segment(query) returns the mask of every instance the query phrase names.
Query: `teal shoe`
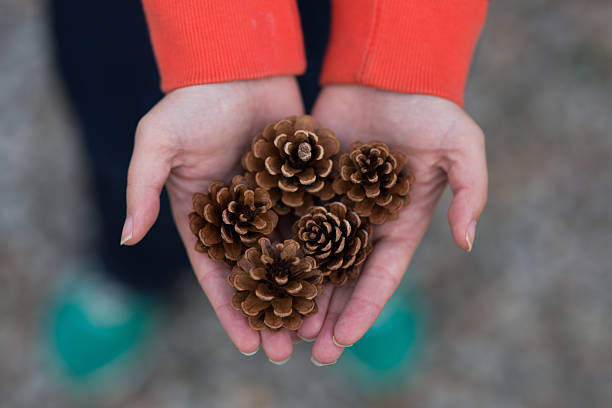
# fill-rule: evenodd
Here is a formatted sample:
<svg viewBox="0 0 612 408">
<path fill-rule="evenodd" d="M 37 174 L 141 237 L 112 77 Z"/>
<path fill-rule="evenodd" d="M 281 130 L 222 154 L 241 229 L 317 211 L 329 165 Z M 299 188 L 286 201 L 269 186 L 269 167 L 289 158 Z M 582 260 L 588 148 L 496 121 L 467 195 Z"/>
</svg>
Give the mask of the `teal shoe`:
<svg viewBox="0 0 612 408">
<path fill-rule="evenodd" d="M 366 392 L 379 392 L 396 386 L 408 378 L 416 366 L 421 355 L 423 340 L 425 333 L 425 316 L 424 309 L 418 298 L 409 292 L 398 290 L 389 301 L 374 324 L 362 338 L 354 345 L 346 349 L 347 358 L 343 365 L 348 366 L 351 377 L 362 384 L 361 389 Z"/>
<path fill-rule="evenodd" d="M 122 382 L 132 366 L 147 344 L 156 321 L 158 313 L 157 301 L 152 297 L 132 292 L 121 286 L 104 278 L 103 274 L 82 273 L 69 277 L 61 282 L 53 293 L 47 313 L 43 339 L 46 351 L 58 380 L 72 388 L 88 391 L 104 388 L 108 385 Z"/>
</svg>

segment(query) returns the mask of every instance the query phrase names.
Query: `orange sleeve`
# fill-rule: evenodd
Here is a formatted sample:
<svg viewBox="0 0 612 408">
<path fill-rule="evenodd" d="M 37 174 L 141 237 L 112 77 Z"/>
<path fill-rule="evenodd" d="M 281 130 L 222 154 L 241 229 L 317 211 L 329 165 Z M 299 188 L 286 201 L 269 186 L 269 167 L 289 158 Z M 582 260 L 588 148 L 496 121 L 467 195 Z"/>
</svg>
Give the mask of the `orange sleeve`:
<svg viewBox="0 0 612 408">
<path fill-rule="evenodd" d="M 142 0 L 160 75 L 162 91 L 167 92 L 177 88 L 190 85 L 302 73 L 305 68 L 305 61 L 299 14 L 294 0 L 252 0 L 244 1 L 222 0 Z"/>
<path fill-rule="evenodd" d="M 323 66 L 321 84 L 345 83 L 360 84 L 372 87 L 399 92 L 429 94 L 444 97 L 462 106 L 465 84 L 474 47 L 486 17 L 488 0 L 332 0 L 332 20 L 330 40 Z"/>
</svg>

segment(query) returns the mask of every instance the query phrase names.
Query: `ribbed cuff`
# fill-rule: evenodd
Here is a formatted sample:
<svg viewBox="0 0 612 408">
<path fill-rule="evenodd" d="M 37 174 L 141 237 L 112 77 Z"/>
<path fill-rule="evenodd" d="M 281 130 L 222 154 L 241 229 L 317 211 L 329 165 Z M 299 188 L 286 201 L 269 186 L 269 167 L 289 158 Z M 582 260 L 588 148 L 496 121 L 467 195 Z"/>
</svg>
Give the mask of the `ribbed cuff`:
<svg viewBox="0 0 612 408">
<path fill-rule="evenodd" d="M 299 14 L 294 0 L 251 0 L 245 1 L 223 0 L 142 0 L 161 78 L 161 87 L 164 92 L 190 85 L 258 78 L 280 75 L 301 74 L 305 69 L 305 61 Z"/>
<path fill-rule="evenodd" d="M 323 67 L 321 78 L 321 84 L 352 83 L 398 92 L 428 94 L 444 97 L 462 106 L 464 88 L 474 47 L 486 17 L 487 0 L 332 0 L 332 22 L 330 40 Z"/>
</svg>

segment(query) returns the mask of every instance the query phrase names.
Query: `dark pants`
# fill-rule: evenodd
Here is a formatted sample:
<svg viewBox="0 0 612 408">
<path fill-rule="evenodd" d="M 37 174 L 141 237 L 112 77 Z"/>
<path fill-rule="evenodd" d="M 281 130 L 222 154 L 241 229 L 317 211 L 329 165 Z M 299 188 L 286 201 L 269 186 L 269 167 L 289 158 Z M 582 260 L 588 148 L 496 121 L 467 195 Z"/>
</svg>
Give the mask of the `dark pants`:
<svg viewBox="0 0 612 408">
<path fill-rule="evenodd" d="M 65 84 L 68 96 L 81 127 L 92 176 L 92 188 L 98 211 L 100 232 L 97 248 L 108 274 L 138 290 L 164 290 L 170 288 L 178 275 L 187 265 L 187 257 L 173 222 L 165 192 L 162 197 L 159 218 L 142 242 L 133 247 L 123 247 L 118 244 L 125 213 L 125 188 L 129 161 L 133 146 L 133 135 L 139 119 L 163 96 L 159 89 L 159 81 L 140 1 L 128 0 L 87 1 L 79 0 L 53 0 L 50 8 L 51 22 L 59 73 Z M 306 107 L 310 109 L 318 92 L 317 81 L 328 33 L 329 17 L 329 0 L 304 0 L 299 2 L 307 50 L 308 72 L 299 79 Z"/>
</svg>

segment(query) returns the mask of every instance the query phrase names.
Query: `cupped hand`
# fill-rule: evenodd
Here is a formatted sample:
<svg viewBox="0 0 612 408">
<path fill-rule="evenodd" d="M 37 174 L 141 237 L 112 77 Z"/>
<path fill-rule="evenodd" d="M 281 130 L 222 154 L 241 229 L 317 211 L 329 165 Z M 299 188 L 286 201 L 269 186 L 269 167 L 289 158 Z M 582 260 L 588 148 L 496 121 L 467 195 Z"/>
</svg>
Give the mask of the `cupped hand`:
<svg viewBox="0 0 612 408">
<path fill-rule="evenodd" d="M 373 237 L 374 249 L 367 261 L 359 279 L 339 288 L 328 288 L 319 302 L 319 313 L 306 318 L 299 332 L 302 338 L 316 338 L 312 351 L 313 359 L 320 364 L 330 364 L 338 359 L 346 346 L 352 345 L 363 336 L 373 323 L 399 284 L 410 261 L 429 224 L 436 205 L 448 182 L 454 196 L 447 214 L 454 243 L 463 249 L 470 252 L 474 243 L 476 224 L 487 200 L 487 171 L 483 133 L 476 123 L 455 103 L 439 97 L 389 92 L 356 85 L 332 85 L 323 89 L 314 107 L 313 116 L 324 126 L 334 130 L 345 151 L 353 141 L 367 142 L 380 140 L 407 155 L 407 166 L 417 179 L 410 193 L 411 202 L 401 210 L 399 219 L 376 227 Z"/>
<path fill-rule="evenodd" d="M 192 194 L 205 191 L 212 180 L 228 180 L 240 171 L 239 163 L 241 155 L 248 150 L 251 139 L 269 123 L 290 115 L 302 114 L 303 108 L 297 84 L 294 77 L 273 77 L 263 79 L 193 86 L 177 89 L 168 94 L 141 119 L 136 132 L 134 149 L 128 172 L 127 199 L 127 215 L 122 237 L 122 244 L 134 245 L 143 238 L 158 217 L 160 193 L 165 184 L 169 195 L 174 219 L 198 280 L 212 305 L 222 325 L 237 348 L 246 355 L 255 352 L 261 343 L 269 358 L 277 362 L 284 360 L 292 354 L 292 343 L 290 335 L 286 330 L 273 334 L 253 331 L 243 316 L 231 307 L 230 300 L 233 290 L 228 284 L 226 278 L 229 271 L 227 267 L 194 250 L 196 238 L 189 229 L 188 215 L 192 211 Z"/>
</svg>

